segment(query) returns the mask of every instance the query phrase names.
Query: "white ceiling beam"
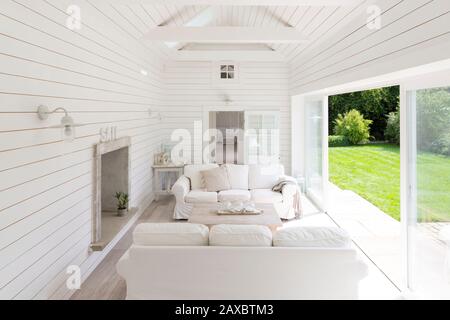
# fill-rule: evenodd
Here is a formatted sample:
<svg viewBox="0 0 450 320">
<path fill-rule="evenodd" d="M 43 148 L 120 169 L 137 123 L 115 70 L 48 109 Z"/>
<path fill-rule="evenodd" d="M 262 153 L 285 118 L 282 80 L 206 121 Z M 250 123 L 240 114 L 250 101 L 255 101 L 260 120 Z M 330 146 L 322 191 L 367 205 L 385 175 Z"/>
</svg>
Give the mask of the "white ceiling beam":
<svg viewBox="0 0 450 320">
<path fill-rule="evenodd" d="M 192 15 L 191 8 L 182 8 L 180 15 L 188 15 L 189 17 L 188 21 L 183 23 L 183 26 L 203 26 L 207 25 L 216 19 L 217 13 L 217 8 L 209 6 L 198 12 Z M 171 24 L 175 21 L 175 15 L 166 20 L 158 26 L 167 26 Z"/>
<path fill-rule="evenodd" d="M 229 6 L 347 6 L 356 4 L 360 0 L 99 0 L 112 4 L 140 4 L 163 5 L 172 4 L 170 5 L 185 6 L 200 6 L 204 5 Z"/>
<path fill-rule="evenodd" d="M 197 26 L 197 27 L 201 26 L 205 26 L 213 22 L 217 17 L 217 9 L 218 8 L 209 6 L 193 16 L 186 22 L 182 25 L 185 26 L 192 27 Z M 177 42 L 173 42 L 168 44 L 169 47 L 176 50 L 182 49 L 185 45 L 185 44 Z M 169 22 L 159 25 L 162 26 L 167 26 L 170 22 L 169 20 Z"/>
<path fill-rule="evenodd" d="M 175 27 L 168 26 L 164 27 L 156 27 L 152 29 L 143 36 L 143 39 L 151 41 L 174 42 L 214 43 L 299 43 L 309 41 L 307 38 L 294 28 L 273 28 L 233 27 Z"/>
<path fill-rule="evenodd" d="M 185 46 L 182 50 L 209 51 L 235 51 L 239 50 L 248 51 L 274 51 L 267 46 L 267 44 L 245 44 L 243 43 L 239 44 L 227 43 L 229 44 L 215 43 L 190 43 Z"/>
<path fill-rule="evenodd" d="M 279 53 L 275 51 L 251 50 L 225 50 L 221 51 L 209 50 L 180 50 L 171 56 L 174 60 L 179 61 L 223 61 L 227 60 L 238 61 L 255 61 L 259 62 L 264 61 L 277 61 L 275 62 L 285 61 L 285 57 Z"/>
</svg>

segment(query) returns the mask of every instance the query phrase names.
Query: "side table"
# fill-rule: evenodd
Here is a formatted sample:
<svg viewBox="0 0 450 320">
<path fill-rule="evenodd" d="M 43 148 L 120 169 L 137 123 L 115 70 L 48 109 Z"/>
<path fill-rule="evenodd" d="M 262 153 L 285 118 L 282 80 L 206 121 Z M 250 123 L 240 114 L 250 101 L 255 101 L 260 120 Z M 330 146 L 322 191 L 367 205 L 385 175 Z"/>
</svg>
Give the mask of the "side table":
<svg viewBox="0 0 450 320">
<path fill-rule="evenodd" d="M 155 196 L 155 200 L 158 201 L 160 195 L 168 195 L 172 194 L 171 189 L 172 186 L 181 175 L 183 175 L 184 165 L 167 164 L 167 165 L 152 165 L 153 173 L 153 183 Z M 170 173 L 176 173 L 176 179 L 173 181 L 171 177 Z"/>
</svg>

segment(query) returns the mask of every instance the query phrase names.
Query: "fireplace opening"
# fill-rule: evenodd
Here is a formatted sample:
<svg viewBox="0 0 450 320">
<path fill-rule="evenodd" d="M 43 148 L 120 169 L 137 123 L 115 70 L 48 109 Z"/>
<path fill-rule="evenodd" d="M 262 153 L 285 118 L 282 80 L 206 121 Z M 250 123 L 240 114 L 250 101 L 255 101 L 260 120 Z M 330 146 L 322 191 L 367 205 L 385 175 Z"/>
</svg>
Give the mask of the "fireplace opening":
<svg viewBox="0 0 450 320">
<path fill-rule="evenodd" d="M 136 208 L 130 208 L 129 203 L 126 207 L 127 210 L 119 210 L 116 194 L 119 193 L 130 197 L 130 179 L 129 175 L 130 167 L 130 158 L 129 154 L 130 138 L 122 138 L 109 142 L 101 143 L 96 145 L 95 178 L 95 191 L 93 229 L 93 238 L 91 248 L 96 251 L 101 251 L 119 234 L 130 221 L 136 213 Z"/>
</svg>

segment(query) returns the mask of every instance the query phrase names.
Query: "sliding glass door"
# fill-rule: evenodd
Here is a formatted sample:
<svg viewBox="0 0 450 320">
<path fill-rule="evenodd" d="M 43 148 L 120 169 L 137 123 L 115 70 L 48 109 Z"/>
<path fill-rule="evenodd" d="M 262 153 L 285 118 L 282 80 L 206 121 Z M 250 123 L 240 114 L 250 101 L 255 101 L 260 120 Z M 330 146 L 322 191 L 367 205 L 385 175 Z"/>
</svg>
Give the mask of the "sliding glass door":
<svg viewBox="0 0 450 320">
<path fill-rule="evenodd" d="M 402 129 L 405 144 L 403 156 L 404 180 L 404 193 L 405 199 L 403 213 L 406 234 L 408 287 L 421 298 L 450 298 L 450 77 L 447 73 L 442 75 L 436 74 L 411 81 L 403 86 L 402 95 L 403 110 Z"/>
<path fill-rule="evenodd" d="M 328 109 L 327 97 L 306 97 L 304 103 L 304 118 L 305 122 L 304 129 L 304 135 L 305 151 L 304 155 L 305 173 L 306 193 L 315 203 L 321 210 L 326 211 L 327 199 L 326 194 L 326 189 L 328 182 Z"/>
</svg>

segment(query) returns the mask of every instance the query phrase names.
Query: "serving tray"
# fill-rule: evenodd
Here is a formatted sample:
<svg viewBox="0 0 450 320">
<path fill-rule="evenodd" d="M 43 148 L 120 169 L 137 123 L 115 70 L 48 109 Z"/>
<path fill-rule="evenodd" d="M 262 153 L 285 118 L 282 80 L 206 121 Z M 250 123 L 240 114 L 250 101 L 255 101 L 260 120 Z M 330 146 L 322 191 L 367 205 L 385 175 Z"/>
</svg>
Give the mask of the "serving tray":
<svg viewBox="0 0 450 320">
<path fill-rule="evenodd" d="M 217 210 L 217 214 L 220 215 L 258 215 L 264 212 L 263 211 L 263 210 L 248 211 L 242 210 L 243 211 L 225 210 Z"/>
</svg>

